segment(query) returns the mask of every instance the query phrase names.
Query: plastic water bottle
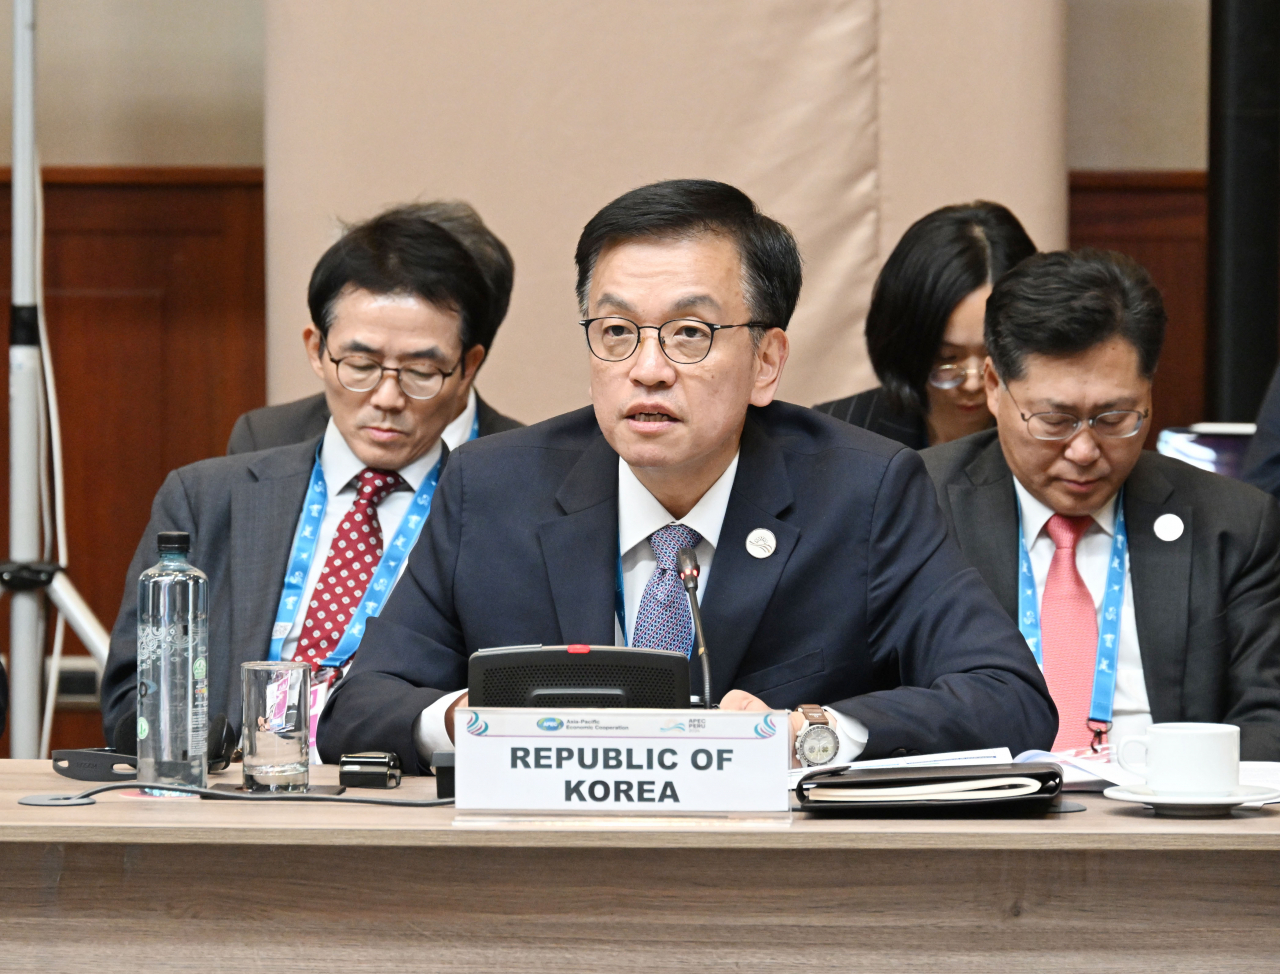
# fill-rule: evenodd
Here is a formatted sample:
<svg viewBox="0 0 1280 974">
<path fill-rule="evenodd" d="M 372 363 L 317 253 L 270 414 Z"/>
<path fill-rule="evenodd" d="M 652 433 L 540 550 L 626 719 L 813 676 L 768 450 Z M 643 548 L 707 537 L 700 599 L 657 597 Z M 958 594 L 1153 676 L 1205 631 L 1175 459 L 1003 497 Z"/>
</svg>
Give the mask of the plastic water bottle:
<svg viewBox="0 0 1280 974">
<path fill-rule="evenodd" d="M 158 536 L 160 562 L 142 574 L 138 585 L 137 694 L 138 782 L 148 784 L 206 787 L 208 700 L 207 625 L 208 581 L 205 575 L 186 561 L 191 542 L 187 532 L 161 532 Z M 147 789 L 150 794 L 164 794 L 163 790 Z"/>
</svg>

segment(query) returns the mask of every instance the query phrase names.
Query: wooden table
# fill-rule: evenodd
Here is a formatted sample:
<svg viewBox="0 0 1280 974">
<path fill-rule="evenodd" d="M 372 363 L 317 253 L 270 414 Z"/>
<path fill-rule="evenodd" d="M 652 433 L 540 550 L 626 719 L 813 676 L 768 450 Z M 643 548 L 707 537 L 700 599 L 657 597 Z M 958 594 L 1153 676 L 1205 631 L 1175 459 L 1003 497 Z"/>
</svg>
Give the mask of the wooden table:
<svg viewBox="0 0 1280 974">
<path fill-rule="evenodd" d="M 80 791 L 80 783 L 56 776 L 45 762 L 0 760 L 0 969 L 59 971 L 508 971 L 842 971 L 1275 971 L 1280 969 L 1280 810 L 1243 811 L 1219 820 L 1158 819 L 1140 807 L 1085 795 L 1088 811 L 1020 820 L 816 820 L 798 815 L 788 828 L 750 828 L 702 823 L 658 827 L 458 828 L 452 810 L 306 804 L 257 805 L 103 795 L 93 807 L 33 808 L 16 804 L 23 794 Z M 430 797 L 433 780 L 407 779 L 395 796 Z"/>
</svg>

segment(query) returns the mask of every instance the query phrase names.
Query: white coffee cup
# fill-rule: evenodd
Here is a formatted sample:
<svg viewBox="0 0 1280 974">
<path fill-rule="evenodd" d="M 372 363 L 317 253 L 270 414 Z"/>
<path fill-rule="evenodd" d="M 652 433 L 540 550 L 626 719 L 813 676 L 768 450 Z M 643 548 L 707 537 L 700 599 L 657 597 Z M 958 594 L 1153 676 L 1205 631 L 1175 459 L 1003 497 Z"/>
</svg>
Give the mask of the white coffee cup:
<svg viewBox="0 0 1280 974">
<path fill-rule="evenodd" d="M 1121 744 L 1117 756 L 1120 766 L 1145 778 L 1151 791 L 1159 795 L 1192 797 L 1229 795 L 1239 786 L 1239 729 L 1236 725 L 1182 722 L 1153 724 L 1145 736 L 1129 738 Z M 1131 749 L 1140 745 L 1146 752 L 1146 763 L 1138 766 L 1127 759 Z"/>
</svg>

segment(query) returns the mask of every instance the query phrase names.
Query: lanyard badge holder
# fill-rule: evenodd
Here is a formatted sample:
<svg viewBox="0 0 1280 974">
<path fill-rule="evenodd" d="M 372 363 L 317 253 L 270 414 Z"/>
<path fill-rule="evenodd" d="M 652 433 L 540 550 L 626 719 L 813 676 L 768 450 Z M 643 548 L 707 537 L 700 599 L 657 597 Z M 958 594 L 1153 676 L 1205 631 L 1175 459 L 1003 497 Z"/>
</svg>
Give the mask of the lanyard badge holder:
<svg viewBox="0 0 1280 974">
<path fill-rule="evenodd" d="M 1116 516 L 1103 600 L 1095 662 L 1095 668 L 1089 715 L 1087 723 L 1092 735 L 1091 749 L 1097 754 L 1112 726 L 1119 648 L 1120 624 L 1124 601 L 1126 575 L 1127 537 L 1122 490 L 1116 501 Z M 1038 665 L 1043 669 L 1041 627 L 1036 594 L 1036 585 L 1025 540 L 1019 504 L 1019 565 L 1018 626 Z"/>
</svg>

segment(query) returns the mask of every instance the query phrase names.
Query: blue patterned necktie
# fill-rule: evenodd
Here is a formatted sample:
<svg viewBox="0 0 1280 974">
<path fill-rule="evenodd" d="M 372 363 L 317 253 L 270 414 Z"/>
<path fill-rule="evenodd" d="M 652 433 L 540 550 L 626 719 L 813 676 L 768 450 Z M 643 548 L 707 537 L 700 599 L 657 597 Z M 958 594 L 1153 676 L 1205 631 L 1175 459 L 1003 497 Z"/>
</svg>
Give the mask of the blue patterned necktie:
<svg viewBox="0 0 1280 974">
<path fill-rule="evenodd" d="M 631 642 L 636 647 L 656 649 L 689 656 L 693 642 L 693 626 L 686 593 L 678 572 L 676 556 L 680 548 L 697 546 L 702 539 L 698 532 L 682 524 L 670 524 L 653 533 L 649 539 L 657 560 L 657 566 L 646 586 L 639 607 Z"/>
</svg>

